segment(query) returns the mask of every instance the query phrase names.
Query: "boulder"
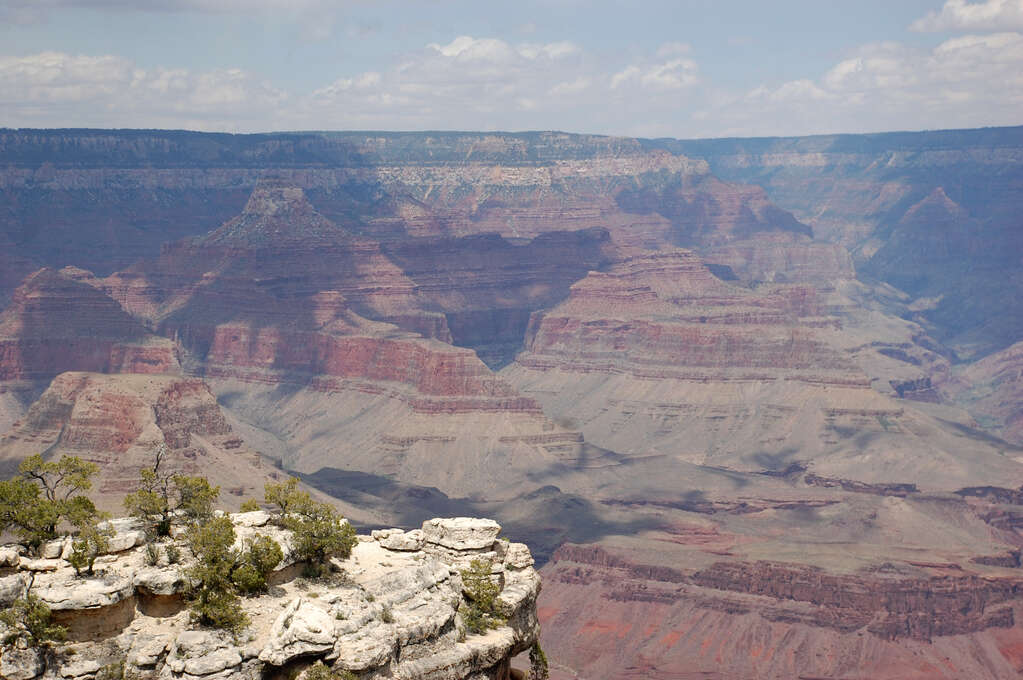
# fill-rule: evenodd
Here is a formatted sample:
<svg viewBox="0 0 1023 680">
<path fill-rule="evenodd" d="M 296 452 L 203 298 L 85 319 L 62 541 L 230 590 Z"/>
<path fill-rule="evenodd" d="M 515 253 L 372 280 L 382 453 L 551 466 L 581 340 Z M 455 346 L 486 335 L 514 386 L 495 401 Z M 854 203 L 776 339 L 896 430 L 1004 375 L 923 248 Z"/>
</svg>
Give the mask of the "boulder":
<svg viewBox="0 0 1023 680">
<path fill-rule="evenodd" d="M 117 575 L 80 579 L 68 574 L 66 578 L 56 575 L 45 580 L 37 580 L 34 587 L 34 592 L 55 611 L 90 609 L 116 604 L 134 595 L 134 586 L 131 578 Z"/>
<path fill-rule="evenodd" d="M 406 532 L 399 529 L 385 529 L 372 531 L 373 538 L 384 548 L 389 550 L 407 552 L 418 551 L 422 549 L 425 543 L 424 532 L 420 529 L 410 531 Z"/>
<path fill-rule="evenodd" d="M 522 543 L 509 543 L 504 558 L 504 563 L 508 568 L 515 569 L 523 569 L 534 566 L 534 560 L 528 547 Z"/>
<path fill-rule="evenodd" d="M 84 655 L 76 655 L 67 662 L 62 665 L 59 672 L 62 677 L 67 678 L 76 678 L 89 675 L 94 675 L 106 664 L 98 658 Z"/>
<path fill-rule="evenodd" d="M 262 527 L 267 525 L 270 521 L 271 517 L 270 513 L 262 510 L 231 514 L 231 519 L 236 526 L 249 527 Z"/>
<path fill-rule="evenodd" d="M 0 676 L 5 680 L 30 680 L 42 674 L 45 668 L 44 658 L 40 650 L 31 648 L 22 649 L 14 647 L 5 649 L 0 657 Z"/>
<path fill-rule="evenodd" d="M 44 543 L 40 546 L 39 555 L 42 559 L 54 559 L 61 558 L 65 549 L 65 545 L 71 542 L 69 538 L 63 537 L 62 538 L 51 540 Z"/>
<path fill-rule="evenodd" d="M 491 549 L 502 527 L 494 520 L 478 518 L 459 517 L 457 518 L 435 518 L 424 522 L 422 526 L 423 535 L 426 542 L 457 551 L 475 551 Z"/>
<path fill-rule="evenodd" d="M 259 655 L 259 659 L 269 664 L 280 666 L 295 658 L 312 654 L 320 654 L 333 649 L 335 638 L 335 620 L 327 611 L 309 601 L 302 598 L 296 598 L 289 603 L 275 621 L 271 629 L 268 643 Z"/>
<path fill-rule="evenodd" d="M 133 641 L 128 654 L 128 663 L 140 668 L 148 668 L 155 667 L 171 642 L 171 635 L 139 635 Z"/>
<path fill-rule="evenodd" d="M 19 568 L 23 570 L 38 572 L 51 572 L 55 571 L 66 564 L 64 560 L 58 558 L 54 559 L 38 559 L 30 560 L 22 559 L 19 563 Z"/>
<path fill-rule="evenodd" d="M 27 576 L 20 574 L 14 574 L 0 578 L 0 606 L 7 607 L 16 600 L 25 596 L 28 591 L 29 580 Z"/>
<path fill-rule="evenodd" d="M 234 643 L 230 634 L 223 631 L 185 631 L 178 636 L 167 657 L 166 668 L 176 674 L 197 677 L 202 677 L 232 671 L 240 666 L 243 661 L 242 650 Z"/>
<path fill-rule="evenodd" d="M 5 546 L 0 549 L 0 567 L 12 567 L 16 568 L 19 564 L 24 549 L 20 546 Z"/>
<path fill-rule="evenodd" d="M 141 588 L 153 595 L 174 595 L 184 592 L 187 584 L 181 574 L 181 569 L 174 565 L 166 567 L 143 567 L 134 572 L 133 580 L 135 587 Z"/>
</svg>

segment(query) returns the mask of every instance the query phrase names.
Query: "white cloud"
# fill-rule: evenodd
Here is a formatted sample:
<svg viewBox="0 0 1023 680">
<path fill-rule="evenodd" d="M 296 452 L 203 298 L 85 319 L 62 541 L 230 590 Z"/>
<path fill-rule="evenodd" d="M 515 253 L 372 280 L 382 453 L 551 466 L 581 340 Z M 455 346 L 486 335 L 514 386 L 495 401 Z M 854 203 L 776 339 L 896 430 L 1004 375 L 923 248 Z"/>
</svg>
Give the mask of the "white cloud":
<svg viewBox="0 0 1023 680">
<path fill-rule="evenodd" d="M 729 126 L 724 134 L 806 134 L 821 132 L 1019 125 L 1023 102 L 1023 35 L 1012 32 L 954 37 L 927 51 L 896 43 L 869 44 L 833 66 L 818 79 L 799 79 L 772 87 L 762 86 L 749 91 L 741 100 L 727 99 L 699 112 L 703 119 Z"/>
<path fill-rule="evenodd" d="M 910 29 L 919 32 L 962 31 L 998 31 L 1023 30 L 1023 0 L 987 0 L 983 2 L 968 2 L 964 0 L 947 0 L 939 12 L 932 11 L 911 24 Z"/>
<path fill-rule="evenodd" d="M 111 55 L 96 56 L 74 55 L 58 52 L 45 52 L 34 55 L 0 58 L 0 98 L 4 111 L 0 125 L 63 125 L 140 127 L 152 125 L 175 127 L 196 124 L 205 129 L 231 129 L 231 121 L 241 121 L 279 105 L 285 94 L 240 69 L 224 69 L 193 73 L 184 69 L 140 69 L 130 60 Z"/>
<path fill-rule="evenodd" d="M 610 89 L 616 89 L 631 84 L 637 84 L 646 89 L 659 90 L 676 90 L 694 85 L 699 82 L 698 67 L 694 60 L 680 58 L 661 63 L 638 65 L 631 65 L 613 75 L 610 80 Z"/>
</svg>

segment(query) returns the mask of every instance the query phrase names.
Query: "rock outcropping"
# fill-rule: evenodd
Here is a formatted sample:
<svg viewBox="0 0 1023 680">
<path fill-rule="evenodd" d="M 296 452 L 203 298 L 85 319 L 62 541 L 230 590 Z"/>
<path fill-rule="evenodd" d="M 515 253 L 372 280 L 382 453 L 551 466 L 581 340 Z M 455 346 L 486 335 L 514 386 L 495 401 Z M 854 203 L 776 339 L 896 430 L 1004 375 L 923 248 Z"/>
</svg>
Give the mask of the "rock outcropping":
<svg viewBox="0 0 1023 680">
<path fill-rule="evenodd" d="M 539 632 L 535 603 L 541 585 L 526 546 L 495 539 L 500 527 L 491 521 L 465 518 L 431 520 L 411 542 L 395 541 L 406 532 L 391 530 L 360 537 L 349 559 L 334 562 L 335 574 L 314 580 L 299 578 L 289 532 L 269 523 L 269 514 L 260 511 L 233 515 L 239 542 L 256 535 L 268 535 L 284 548 L 285 558 L 271 578 L 270 591 L 242 601 L 251 624 L 239 634 L 190 627 L 185 600 L 188 584 L 181 570 L 190 561 L 187 552 L 182 565 L 166 564 L 166 545 L 154 544 L 159 561 L 147 566 L 143 546 L 121 542 L 122 552 L 98 558 L 96 575 L 78 577 L 60 557 L 42 563 L 12 553 L 0 590 L 4 606 L 25 593 L 27 587 L 53 610 L 56 623 L 67 627 L 69 640 L 44 657 L 30 649 L 7 646 L 0 649 L 0 676 L 8 680 L 29 680 L 37 676 L 91 680 L 113 668 L 132 677 L 168 680 L 258 679 L 280 672 L 296 672 L 319 660 L 357 677 L 419 680 L 508 679 L 511 658 L 534 644 Z M 466 634 L 460 611 L 467 606 L 460 571 L 473 558 L 491 559 L 492 577 L 502 586 L 496 604 L 505 622 L 485 634 Z M 118 527 L 118 536 L 138 531 L 130 522 Z"/>
</svg>

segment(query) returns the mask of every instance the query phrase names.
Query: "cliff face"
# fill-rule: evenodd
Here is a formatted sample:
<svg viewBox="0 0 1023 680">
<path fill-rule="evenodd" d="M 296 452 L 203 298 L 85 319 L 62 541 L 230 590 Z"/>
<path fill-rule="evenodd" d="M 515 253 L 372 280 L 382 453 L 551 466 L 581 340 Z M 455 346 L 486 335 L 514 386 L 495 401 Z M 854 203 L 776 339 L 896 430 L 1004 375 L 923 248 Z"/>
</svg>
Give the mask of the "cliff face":
<svg viewBox="0 0 1023 680">
<path fill-rule="evenodd" d="M 706 159 L 713 173 L 730 181 L 749 182 L 764 186 L 772 200 L 812 226 L 816 237 L 846 246 L 854 255 L 859 270 L 890 283 L 931 304 L 923 313 L 938 329 L 938 338 L 955 346 L 964 357 L 989 353 L 1018 341 L 1023 334 L 1019 300 L 1002 300 L 999 291 L 1019 287 L 1019 254 L 1023 249 L 1018 223 L 1023 177 L 1023 128 L 1018 128 L 737 140 L 663 141 L 664 148 Z"/>
<path fill-rule="evenodd" d="M 541 585 L 527 546 L 495 540 L 501 526 L 492 521 L 466 518 L 433 519 L 416 531 L 384 530 L 360 537 L 349 559 L 333 560 L 334 576 L 313 580 L 296 578 L 300 569 L 290 532 L 269 523 L 269 513 L 259 511 L 232 515 L 239 542 L 263 534 L 281 545 L 285 557 L 270 576 L 270 591 L 242 600 L 249 623 L 240 635 L 190 626 L 184 603 L 188 583 L 183 571 L 193 559 L 181 540 L 175 541 L 183 554 L 181 565 L 166 563 L 166 545 L 153 545 L 160 557 L 156 564 L 145 563 L 145 534 L 131 520 L 114 520 L 117 532 L 110 545 L 119 552 L 98 558 L 96 575 L 77 578 L 55 544 L 56 558 L 34 560 L 19 554 L 18 547 L 8 546 L 2 555 L 9 573 L 3 577 L 2 606 L 23 595 L 28 588 L 52 608 L 56 622 L 67 627 L 69 642 L 58 644 L 51 655 L 10 645 L 0 646 L 0 676 L 8 680 L 30 680 L 36 677 L 93 678 L 114 668 L 140 678 L 237 678 L 253 680 L 285 672 L 297 673 L 322 660 L 335 670 L 413 680 L 509 679 L 512 657 L 532 646 L 539 632 L 535 603 Z M 506 620 L 487 634 L 466 634 L 463 619 L 469 604 L 459 572 L 474 558 L 491 559 L 494 580 L 502 589 L 495 603 Z"/>
<path fill-rule="evenodd" d="M 201 474 L 224 487 L 227 502 L 237 505 L 242 494 L 260 493 L 263 484 L 277 472 L 235 434 L 209 389 L 200 379 L 161 375 L 110 375 L 68 372 L 57 376 L 24 416 L 0 437 L 0 461 L 11 472 L 21 459 L 45 451 L 48 456 L 75 455 L 101 466 L 95 486 L 97 503 L 107 510 L 120 510 L 121 497 L 136 488 L 140 468 L 153 466 L 155 448 L 163 443 L 168 449 L 166 467 L 185 474 Z"/>
<path fill-rule="evenodd" d="M 63 272 L 44 268 L 28 277 L 14 293 L 10 303 L 0 316 L 0 381 L 46 379 L 67 370 L 144 373 L 167 373 L 179 371 L 179 367 L 173 344 L 152 334 L 107 296 L 77 279 L 79 272 L 70 269 Z"/>
<path fill-rule="evenodd" d="M 544 569 L 545 593 L 540 608 L 545 647 L 567 667 L 593 678 L 632 677 L 741 678 L 840 677 L 851 670 L 872 678 L 928 677 L 933 678 L 1000 678 L 1015 675 L 1021 632 L 1016 623 L 1021 612 L 1017 603 L 1018 579 L 997 580 L 955 575 L 903 579 L 882 573 L 874 575 L 831 575 L 812 568 L 762 563 L 738 565 L 715 564 L 696 572 L 640 564 L 597 548 L 565 546 Z M 615 659 L 616 670 L 607 670 L 609 659 Z"/>
<path fill-rule="evenodd" d="M 942 383 L 940 389 L 950 399 L 960 404 L 987 428 L 1009 441 L 1023 446 L 1023 341 L 955 371 L 948 381 Z"/>
<path fill-rule="evenodd" d="M 779 471 L 798 461 L 825 476 L 855 479 L 871 483 L 913 481 L 930 488 L 947 488 L 996 473 L 1019 478 L 1018 465 L 1003 455 L 1004 447 L 979 437 L 964 438 L 960 430 L 906 402 L 873 390 L 871 377 L 890 374 L 892 364 L 918 361 L 910 354 L 927 351 L 911 342 L 899 347 L 882 342 L 876 315 L 867 322 L 837 303 L 846 294 L 809 285 L 763 285 L 753 290 L 716 279 L 692 252 L 677 250 L 632 255 L 574 285 L 566 301 L 532 318 L 523 352 L 500 374 L 527 396 L 533 396 L 556 420 L 580 428 L 588 442 L 623 454 L 642 455 L 654 452 L 694 463 L 753 471 Z M 907 362 L 892 360 L 891 351 L 900 351 Z M 926 431 L 928 445 L 921 448 L 918 436 Z M 860 465 L 864 455 L 872 464 Z"/>
</svg>

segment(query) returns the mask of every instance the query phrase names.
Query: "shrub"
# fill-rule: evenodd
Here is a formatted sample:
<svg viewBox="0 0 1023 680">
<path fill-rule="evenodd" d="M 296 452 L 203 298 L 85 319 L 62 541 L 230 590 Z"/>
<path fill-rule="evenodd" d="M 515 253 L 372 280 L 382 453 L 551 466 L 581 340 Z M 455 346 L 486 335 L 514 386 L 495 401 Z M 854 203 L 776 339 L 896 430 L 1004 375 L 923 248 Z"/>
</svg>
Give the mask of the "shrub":
<svg viewBox="0 0 1023 680">
<path fill-rule="evenodd" d="M 357 540 L 354 529 L 331 505 L 314 500 L 309 493 L 298 489 L 298 478 L 291 478 L 281 483 L 270 483 L 265 486 L 265 501 L 278 507 L 278 522 L 293 532 L 296 552 L 300 558 L 308 563 L 308 572 L 311 576 L 320 575 L 331 557 L 348 558 Z"/>
<path fill-rule="evenodd" d="M 292 477 L 284 482 L 276 483 L 267 483 L 264 487 L 264 497 L 266 502 L 277 507 L 277 513 L 280 518 L 284 517 L 292 510 L 293 506 L 305 500 L 310 500 L 308 493 L 298 490 L 299 478 Z"/>
<path fill-rule="evenodd" d="M 173 543 L 168 543 L 165 548 L 165 554 L 169 565 L 170 564 L 176 564 L 180 562 L 181 553 L 177 545 Z"/>
<path fill-rule="evenodd" d="M 283 559 L 283 552 L 279 544 L 268 536 L 262 535 L 248 541 L 246 550 L 239 558 L 231 576 L 233 583 L 243 592 L 250 593 L 265 590 L 267 586 L 267 578 Z"/>
<path fill-rule="evenodd" d="M 247 499 L 241 504 L 240 508 L 240 512 L 249 512 L 258 511 L 262 509 L 258 501 L 254 499 Z"/>
<path fill-rule="evenodd" d="M 388 607 L 384 607 L 381 611 L 381 622 L 389 624 L 394 622 L 394 618 L 392 610 Z"/>
<path fill-rule="evenodd" d="M 159 536 L 168 536 L 173 519 L 180 513 L 191 523 L 203 522 L 212 515 L 214 503 L 219 495 L 220 488 L 211 486 L 206 478 L 177 475 L 159 471 L 167 452 L 166 446 L 162 444 L 157 448 L 153 469 L 141 469 L 139 490 L 126 496 L 123 504 L 128 513 L 147 522 L 149 531 Z"/>
<path fill-rule="evenodd" d="M 158 564 L 160 557 L 159 549 L 155 543 L 150 542 L 146 544 L 145 551 L 145 563 L 150 566 L 155 566 Z"/>
<path fill-rule="evenodd" d="M 236 536 L 230 517 L 221 516 L 193 526 L 187 537 L 189 546 L 195 558 L 194 563 L 184 572 L 190 583 L 189 605 L 193 623 L 231 630 L 238 630 L 247 625 L 248 620 L 241 608 L 235 585 L 231 577 L 238 557 L 232 547 Z"/>
<path fill-rule="evenodd" d="M 97 515 L 91 518 L 79 520 L 79 532 L 72 544 L 72 551 L 68 560 L 75 570 L 77 575 L 81 575 L 83 568 L 91 577 L 96 558 L 110 549 L 110 540 L 115 533 L 112 527 L 107 525 L 101 527 L 98 520 L 101 518 Z"/>
<path fill-rule="evenodd" d="M 24 598 L 17 599 L 6 609 L 0 612 L 0 620 L 6 627 L 3 643 L 10 646 L 22 640 L 30 647 L 48 646 L 53 642 L 66 639 L 66 628 L 52 623 L 52 612 L 48 606 L 30 591 Z"/>
<path fill-rule="evenodd" d="M 332 669 L 324 664 L 323 661 L 317 661 L 305 671 L 302 677 L 306 680 L 357 680 L 357 676 L 349 670 L 338 670 Z"/>
<path fill-rule="evenodd" d="M 547 658 L 538 641 L 536 641 L 530 649 L 529 656 L 531 667 L 530 669 L 529 680 L 549 680 L 549 668 Z"/>
<path fill-rule="evenodd" d="M 491 576 L 492 564 L 491 560 L 473 559 L 468 568 L 461 571 L 463 583 L 463 589 L 469 600 L 468 607 L 461 613 L 468 633 L 481 634 L 504 623 L 505 619 L 499 615 L 496 609 L 496 599 L 501 590 L 500 586 Z"/>
</svg>

